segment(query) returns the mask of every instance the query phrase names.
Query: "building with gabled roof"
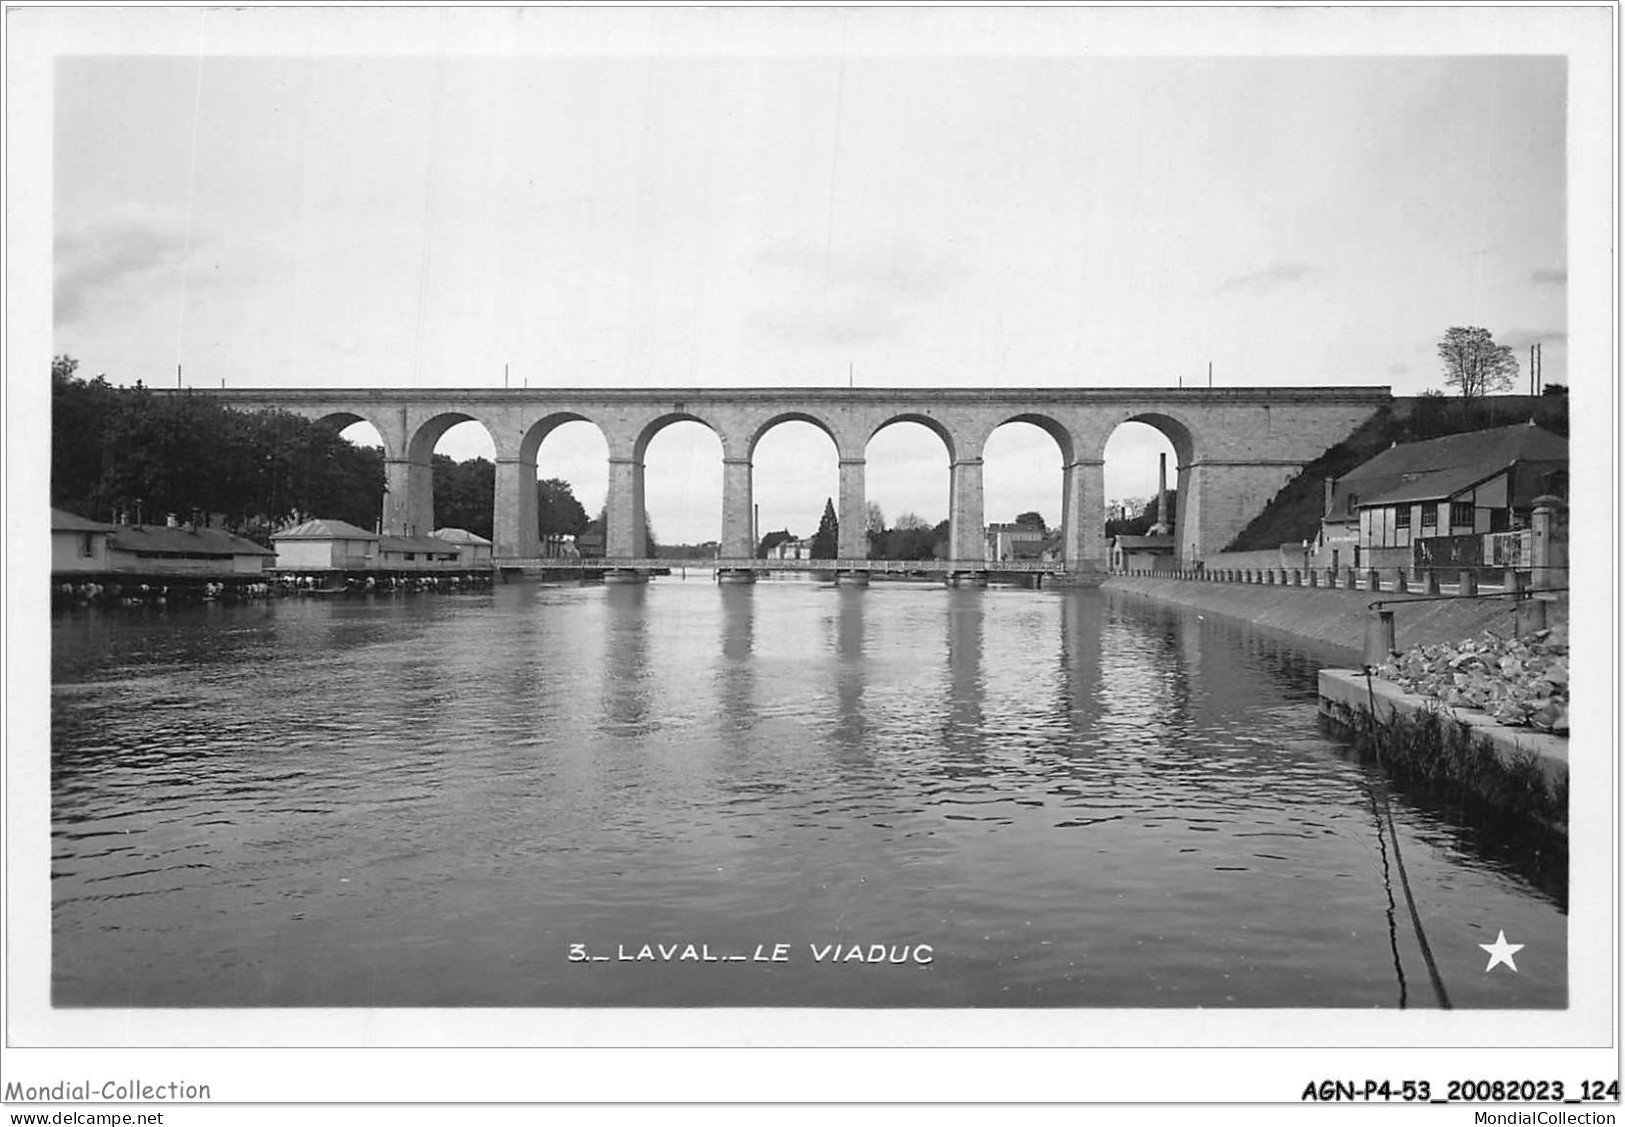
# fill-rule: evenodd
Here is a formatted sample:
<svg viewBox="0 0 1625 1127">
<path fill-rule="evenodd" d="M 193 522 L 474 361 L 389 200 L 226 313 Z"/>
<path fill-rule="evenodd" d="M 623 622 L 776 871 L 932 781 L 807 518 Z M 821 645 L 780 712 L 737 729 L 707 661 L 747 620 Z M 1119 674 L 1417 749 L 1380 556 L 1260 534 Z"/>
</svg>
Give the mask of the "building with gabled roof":
<svg viewBox="0 0 1625 1127">
<path fill-rule="evenodd" d="M 53 575 L 79 573 L 88 574 L 103 573 L 111 570 L 107 543 L 117 527 L 111 523 L 90 520 L 68 511 L 51 508 L 51 568 Z"/>
<path fill-rule="evenodd" d="M 1040 559 L 1047 530 L 1041 526 L 1021 523 L 988 523 L 984 530 L 985 552 L 984 558 L 991 563 L 1000 561 Z"/>
<path fill-rule="evenodd" d="M 1544 493 L 1567 492 L 1568 440 L 1530 422 L 1393 446 L 1328 485 L 1316 557 L 1320 565 L 1365 567 L 1414 566 L 1420 541 L 1485 536 L 1529 528 L 1534 499 Z M 1450 558 L 1461 562 L 1460 552 Z"/>
<path fill-rule="evenodd" d="M 193 525 L 115 525 L 107 544 L 109 569 L 112 573 L 203 578 L 259 576 L 275 553 L 259 544 L 221 529 Z"/>
<path fill-rule="evenodd" d="M 773 543 L 766 551 L 766 558 L 778 560 L 807 561 L 812 560 L 813 538 L 799 538 L 787 537 Z"/>
<path fill-rule="evenodd" d="M 1133 535 L 1121 534 L 1114 537 L 1110 549 L 1110 570 L 1121 573 L 1126 572 L 1171 570 L 1175 569 L 1175 537 L 1170 533 L 1153 535 Z"/>
<path fill-rule="evenodd" d="M 431 536 L 404 536 L 384 535 L 378 538 L 378 559 L 376 565 L 380 569 L 394 571 L 454 571 L 460 558 L 457 546 L 443 539 Z"/>
<path fill-rule="evenodd" d="M 477 569 L 490 568 L 493 564 L 493 545 L 492 541 L 475 533 L 460 528 L 444 528 L 434 531 L 433 536 L 454 546 L 458 554 L 458 566 L 465 569 Z"/>
<path fill-rule="evenodd" d="M 274 534 L 271 539 L 276 547 L 276 567 L 280 570 L 361 570 L 378 567 L 380 536 L 341 520 L 331 519 L 311 519 Z"/>
</svg>

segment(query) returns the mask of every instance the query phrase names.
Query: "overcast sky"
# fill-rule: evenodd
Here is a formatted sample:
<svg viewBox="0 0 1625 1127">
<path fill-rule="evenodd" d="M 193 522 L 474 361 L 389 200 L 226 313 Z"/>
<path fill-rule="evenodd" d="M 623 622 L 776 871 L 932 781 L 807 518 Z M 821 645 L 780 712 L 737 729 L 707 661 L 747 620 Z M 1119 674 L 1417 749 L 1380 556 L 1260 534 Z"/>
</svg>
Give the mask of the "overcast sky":
<svg viewBox="0 0 1625 1127">
<path fill-rule="evenodd" d="M 1560 56 L 1115 58 L 729 54 L 529 55 L 497 35 L 486 50 L 370 57 L 313 52 L 247 58 L 226 48 L 229 14 L 198 11 L 193 53 L 59 58 L 54 82 L 54 343 L 91 374 L 172 387 L 178 362 L 191 386 L 502 386 L 505 363 L 512 386 L 845 386 L 850 368 L 859 386 L 1159 386 L 1235 386 L 1388 384 L 1404 395 L 1443 385 L 1434 343 L 1449 325 L 1484 325 L 1526 361 L 1530 342 L 1543 342 L 1546 381 L 1566 383 L 1565 62 Z M 721 447 L 693 423 L 663 434 L 650 449 L 648 503 L 657 535 L 669 542 L 718 536 Z M 835 484 L 835 450 L 818 431 L 792 424 L 763 441 L 755 480 L 763 527 L 810 535 Z M 888 515 L 947 516 L 947 453 L 923 428 L 895 426 L 870 445 L 869 491 Z M 1059 519 L 1060 457 L 1051 439 L 1015 424 L 998 432 L 987 454 L 987 519 L 1008 520 L 1025 508 Z M 603 503 L 603 439 L 579 423 L 544 444 L 541 475 L 567 477 L 590 510 Z M 1128 425 L 1108 449 L 1107 498 L 1150 494 L 1164 441 Z M 490 439 L 470 425 L 447 434 L 441 453 L 490 456 Z M 862 11 L 845 15 L 847 43 L 862 39 Z M 840 24 L 838 9 L 794 17 Z"/>
</svg>

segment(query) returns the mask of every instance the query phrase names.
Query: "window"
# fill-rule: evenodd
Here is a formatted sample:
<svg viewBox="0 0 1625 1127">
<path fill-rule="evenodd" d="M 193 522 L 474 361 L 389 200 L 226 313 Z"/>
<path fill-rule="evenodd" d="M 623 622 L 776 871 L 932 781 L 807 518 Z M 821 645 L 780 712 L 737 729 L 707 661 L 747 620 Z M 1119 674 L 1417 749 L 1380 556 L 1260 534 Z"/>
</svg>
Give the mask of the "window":
<svg viewBox="0 0 1625 1127">
<path fill-rule="evenodd" d="M 1491 509 L 1490 516 L 1489 532 L 1494 533 L 1509 531 L 1509 515 L 1507 509 Z"/>
<path fill-rule="evenodd" d="M 1358 494 L 1350 493 L 1347 497 L 1346 506 L 1347 514 L 1352 516 L 1356 512 L 1359 500 Z"/>
<path fill-rule="evenodd" d="M 1399 507 L 1395 511 L 1395 518 L 1394 527 L 1397 529 L 1403 529 L 1408 530 L 1411 525 L 1411 509 L 1409 505 Z"/>
<path fill-rule="evenodd" d="M 1452 527 L 1472 527 L 1474 520 L 1474 506 L 1472 502 L 1450 502 L 1450 521 Z"/>
<path fill-rule="evenodd" d="M 1423 505 L 1421 517 L 1421 525 L 1424 530 L 1437 528 L 1437 505 L 1433 503 Z"/>
<path fill-rule="evenodd" d="M 85 557 L 93 557 L 95 553 L 94 548 L 93 535 L 89 532 L 81 534 L 80 540 L 80 556 Z"/>
</svg>

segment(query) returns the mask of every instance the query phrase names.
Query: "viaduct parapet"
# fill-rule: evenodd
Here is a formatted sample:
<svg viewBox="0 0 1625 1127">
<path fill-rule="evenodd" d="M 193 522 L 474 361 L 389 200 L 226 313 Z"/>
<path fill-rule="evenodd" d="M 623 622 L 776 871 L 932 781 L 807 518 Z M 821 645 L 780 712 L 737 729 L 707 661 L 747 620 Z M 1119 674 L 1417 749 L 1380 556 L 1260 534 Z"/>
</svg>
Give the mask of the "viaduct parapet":
<svg viewBox="0 0 1625 1127">
<path fill-rule="evenodd" d="M 535 486 L 538 448 L 551 429 L 581 419 L 597 426 L 609 451 L 606 554 L 614 559 L 644 556 L 644 454 L 653 436 L 670 423 L 692 419 L 712 429 L 724 452 L 721 556 L 744 561 L 753 557 L 752 458 L 764 433 L 784 421 L 810 422 L 831 437 L 839 457 L 838 511 L 841 559 L 865 559 L 866 448 L 872 436 L 891 423 L 922 423 L 941 439 L 947 449 L 950 479 L 950 549 L 956 562 L 984 559 L 982 451 L 994 429 L 1013 420 L 1037 425 L 1058 444 L 1063 470 L 1063 555 L 1068 571 L 1105 568 L 1103 455 L 1108 437 L 1124 421 L 1150 424 L 1169 438 L 1178 460 L 1176 536 L 1180 561 L 1188 565 L 1224 547 L 1288 479 L 1391 400 L 1389 387 L 1195 389 L 933 388 L 450 389 L 197 389 L 237 409 L 275 408 L 340 424 L 368 421 L 382 437 L 388 473 L 383 522 L 390 534 L 426 534 L 434 528 L 431 458 L 436 443 L 450 426 L 472 420 L 486 427 L 495 448 L 494 553 L 500 562 L 539 556 Z"/>
</svg>

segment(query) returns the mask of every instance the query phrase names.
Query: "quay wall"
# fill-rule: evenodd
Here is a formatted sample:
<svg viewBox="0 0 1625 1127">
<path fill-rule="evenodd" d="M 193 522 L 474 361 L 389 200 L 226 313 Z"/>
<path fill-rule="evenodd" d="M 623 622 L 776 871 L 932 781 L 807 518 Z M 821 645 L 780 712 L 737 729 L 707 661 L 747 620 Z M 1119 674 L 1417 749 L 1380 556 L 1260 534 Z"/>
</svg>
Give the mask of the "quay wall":
<svg viewBox="0 0 1625 1127">
<path fill-rule="evenodd" d="M 1382 598 L 1395 613 L 1395 645 L 1402 651 L 1416 645 L 1461 641 L 1490 629 L 1506 637 L 1514 633 L 1514 599 L 1443 599 L 1403 604 L 1404 596 L 1373 591 L 1228 583 L 1159 576 L 1110 575 L 1102 584 L 1102 590 L 1127 593 L 1245 621 L 1265 628 L 1356 653 L 1363 648 L 1371 601 Z M 1547 604 L 1547 622 L 1551 626 L 1568 623 L 1567 598 L 1557 598 Z"/>
<path fill-rule="evenodd" d="M 1322 669 L 1318 685 L 1320 716 L 1353 738 L 1358 748 L 1373 755 L 1389 773 L 1465 792 L 1484 805 L 1566 837 L 1569 801 L 1569 739 L 1563 736 L 1501 725 L 1480 711 L 1449 708 L 1432 699 L 1404 692 L 1398 686 L 1355 670 Z"/>
<path fill-rule="evenodd" d="M 1505 727 L 1477 710 L 1450 708 L 1431 698 L 1405 692 L 1395 684 L 1375 677 L 1368 681 L 1362 671 L 1322 669 L 1317 677 L 1321 714 L 1348 728 L 1358 728 L 1372 719 L 1383 725 L 1436 713 L 1462 726 L 1469 738 L 1480 742 L 1509 766 L 1523 758 L 1533 763 L 1553 788 L 1567 785 L 1569 774 L 1569 741 L 1566 737 L 1523 727 Z"/>
<path fill-rule="evenodd" d="M 1305 553 L 1294 546 L 1290 552 L 1284 547 L 1245 551 L 1210 553 L 1204 556 L 1204 567 L 1210 571 L 1225 568 L 1280 569 L 1305 568 Z"/>
</svg>

